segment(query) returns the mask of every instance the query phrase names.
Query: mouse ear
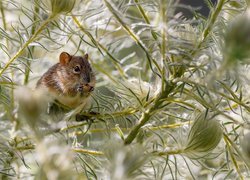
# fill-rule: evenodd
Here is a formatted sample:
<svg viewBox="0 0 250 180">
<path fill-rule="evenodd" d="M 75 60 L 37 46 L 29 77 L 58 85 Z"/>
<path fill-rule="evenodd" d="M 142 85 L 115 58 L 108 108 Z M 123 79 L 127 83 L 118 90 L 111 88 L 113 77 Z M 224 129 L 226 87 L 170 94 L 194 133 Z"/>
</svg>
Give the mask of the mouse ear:
<svg viewBox="0 0 250 180">
<path fill-rule="evenodd" d="M 71 60 L 71 55 L 70 55 L 66 52 L 62 52 L 60 55 L 59 59 L 61 64 L 65 65 L 66 64 Z"/>
<path fill-rule="evenodd" d="M 88 54 L 87 53 L 84 55 L 84 59 L 88 60 Z"/>
</svg>

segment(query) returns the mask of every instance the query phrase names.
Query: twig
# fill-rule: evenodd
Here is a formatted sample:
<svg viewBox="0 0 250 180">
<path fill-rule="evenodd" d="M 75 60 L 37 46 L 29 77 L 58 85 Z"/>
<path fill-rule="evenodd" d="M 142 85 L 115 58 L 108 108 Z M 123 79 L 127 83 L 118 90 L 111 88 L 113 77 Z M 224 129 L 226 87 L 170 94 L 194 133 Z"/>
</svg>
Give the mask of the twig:
<svg viewBox="0 0 250 180">
<path fill-rule="evenodd" d="M 141 14 L 144 19 L 146 23 L 150 25 L 150 21 L 144 10 L 140 4 L 139 5 L 139 0 L 135 0 L 136 5 Z M 154 31 L 154 30 L 151 29 L 151 33 L 153 38 L 157 41 L 158 41 L 157 35 Z M 157 43 L 160 49 L 161 49 L 161 47 L 160 43 Z"/>
<path fill-rule="evenodd" d="M 79 153 L 87 154 L 96 155 L 103 155 L 105 154 L 101 151 L 90 150 L 86 149 L 76 148 L 72 148 L 73 151 Z"/>
<path fill-rule="evenodd" d="M 87 154 L 96 155 L 103 155 L 105 154 L 101 151 L 90 150 L 86 149 L 78 148 L 71 148 L 72 151 L 79 153 Z M 26 145 L 28 146 L 24 146 L 16 147 L 16 150 L 22 151 L 27 150 L 33 150 L 35 149 L 35 145 Z"/>
<path fill-rule="evenodd" d="M 174 155 L 181 154 L 185 151 L 182 149 L 176 149 L 178 150 L 173 150 L 165 151 L 157 152 L 159 151 L 152 152 L 153 155 L 162 156 Z"/>
<path fill-rule="evenodd" d="M 2 75 L 7 69 L 11 64 L 12 63 L 16 60 L 29 45 L 29 44 L 33 42 L 37 37 L 45 28 L 54 18 L 56 16 L 52 15 L 47 19 L 42 23 L 42 24 L 36 31 L 23 45 L 19 50 L 5 65 L 0 71 L 0 76 L 2 76 Z"/>
<path fill-rule="evenodd" d="M 172 129 L 180 127 L 185 125 L 190 124 L 193 122 L 191 121 L 187 121 L 189 122 L 177 123 L 172 124 L 166 125 L 168 124 L 159 126 L 151 127 L 145 127 L 145 129 L 148 129 L 154 131 L 165 129 Z M 91 129 L 87 132 L 94 133 L 99 133 L 107 131 L 111 131 L 113 132 L 117 131 L 117 128 L 111 128 L 107 130 L 106 128 L 94 128 L 96 129 Z M 71 133 L 75 135 L 80 135 L 84 133 L 85 132 L 79 131 L 75 131 Z M 123 132 L 127 131 L 131 131 L 131 128 L 121 128 L 119 129 L 123 131 Z M 87 125 L 87 123 L 84 124 Z M 79 127 L 78 125 L 77 127 Z"/>
<path fill-rule="evenodd" d="M 161 75 L 157 73 L 162 71 L 159 65 L 156 61 L 157 60 L 153 59 L 148 50 L 145 46 L 132 30 L 125 24 L 121 18 L 117 13 L 117 12 L 107 0 L 102 0 L 104 1 L 106 6 L 108 9 L 113 15 L 123 28 L 128 34 L 139 46 L 145 53 L 149 64 L 152 71 L 155 73 L 159 76 L 161 76 Z M 152 66 L 152 62 L 154 64 L 158 71 L 159 72 L 155 72 L 155 71 Z"/>
<path fill-rule="evenodd" d="M 91 117 L 99 119 L 102 118 L 111 117 L 128 116 L 134 114 L 140 110 L 138 109 L 127 109 L 129 110 L 120 111 L 108 114 L 97 114 L 85 113 L 81 113 L 81 115 L 83 115 L 87 117 L 88 117 L 92 118 Z M 60 132 L 65 131 L 71 129 L 80 127 L 84 125 L 85 125 L 89 124 L 85 122 L 82 123 L 70 126 L 64 127 L 66 128 L 61 128 Z"/>
<path fill-rule="evenodd" d="M 233 147 L 233 149 L 237 152 L 238 156 L 242 159 L 248 168 L 250 169 L 250 165 L 249 161 L 245 158 L 243 156 L 241 151 L 240 153 L 240 151 L 234 142 L 224 133 L 223 136 L 224 136 L 224 140 L 228 146 Z"/>
<path fill-rule="evenodd" d="M 97 41 L 95 39 L 91 34 L 92 33 L 90 33 L 84 28 L 76 17 L 72 15 L 72 17 L 75 23 L 80 29 L 83 33 L 87 35 L 95 45 L 97 48 L 101 48 L 111 59 L 113 63 L 119 72 L 122 77 L 126 76 L 125 75 L 125 74 L 122 68 L 119 63 L 120 63 L 119 60 L 116 59 L 104 46 Z"/>
<path fill-rule="evenodd" d="M 37 18 L 39 11 L 39 7 L 38 5 L 39 1 L 37 0 L 35 0 L 34 5 L 35 3 L 34 7 L 35 6 L 34 10 L 33 19 L 34 24 L 32 25 L 31 34 L 33 35 L 35 33 L 37 25 L 36 24 L 37 20 L 38 16 Z M 28 84 L 30 73 L 30 69 L 31 61 L 27 60 L 27 66 L 25 68 L 25 72 L 24 83 L 25 85 Z M 33 46 L 30 48 L 30 52 L 28 56 L 30 59 L 32 56 L 31 54 L 34 52 L 35 46 Z"/>
<path fill-rule="evenodd" d="M 205 28 L 202 33 L 200 42 L 197 47 L 196 49 L 200 49 L 201 46 L 207 37 L 210 33 L 212 29 L 214 24 L 216 21 L 218 16 L 221 11 L 224 4 L 226 0 L 219 0 L 216 7 L 214 11 L 211 11 L 211 13 L 209 17 L 208 21 Z M 197 51 L 195 50 L 192 52 L 194 53 Z"/>
<path fill-rule="evenodd" d="M 136 137 L 140 130 L 142 126 L 146 124 L 154 114 L 157 109 L 161 106 L 164 101 L 161 100 L 163 99 L 169 96 L 169 95 L 175 87 L 175 84 L 171 83 L 173 82 L 168 82 L 166 86 L 165 88 L 167 88 L 162 92 L 161 92 L 155 100 L 153 104 L 149 109 L 144 112 L 143 113 L 137 125 L 134 126 L 126 138 L 124 142 L 125 145 L 132 143 L 132 142 Z"/>
<path fill-rule="evenodd" d="M 228 140 L 228 138 L 224 133 L 224 140 L 227 146 L 228 151 L 233 163 L 238 174 L 241 180 L 242 179 L 243 180 L 244 179 L 241 173 L 236 159 L 235 158 L 231 148 L 231 144 Z"/>
</svg>

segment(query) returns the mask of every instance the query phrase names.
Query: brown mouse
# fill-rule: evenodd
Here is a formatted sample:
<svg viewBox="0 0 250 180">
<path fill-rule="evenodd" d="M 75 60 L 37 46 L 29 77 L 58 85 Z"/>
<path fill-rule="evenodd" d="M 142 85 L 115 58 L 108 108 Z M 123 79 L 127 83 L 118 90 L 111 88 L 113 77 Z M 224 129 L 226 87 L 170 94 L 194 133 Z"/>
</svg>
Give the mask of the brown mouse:
<svg viewBox="0 0 250 180">
<path fill-rule="evenodd" d="M 88 60 L 88 54 L 86 54 L 82 57 L 83 56 L 77 56 L 71 55 L 66 52 L 62 52 L 59 57 L 59 63 L 54 65 L 41 77 L 37 83 L 37 88 L 42 88 L 46 90 L 58 101 L 65 106 L 70 108 L 74 108 L 82 104 L 87 104 L 91 93 L 94 89 L 95 85 L 95 76 L 93 72 L 90 64 Z"/>
</svg>

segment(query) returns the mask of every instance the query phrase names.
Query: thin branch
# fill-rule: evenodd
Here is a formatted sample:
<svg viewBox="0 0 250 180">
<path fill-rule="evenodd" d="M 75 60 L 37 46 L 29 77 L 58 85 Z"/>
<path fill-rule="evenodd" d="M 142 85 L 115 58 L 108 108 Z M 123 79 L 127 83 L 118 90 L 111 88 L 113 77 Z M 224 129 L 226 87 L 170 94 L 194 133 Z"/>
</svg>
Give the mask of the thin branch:
<svg viewBox="0 0 250 180">
<path fill-rule="evenodd" d="M 194 123 L 191 121 L 187 121 L 189 122 L 177 123 L 171 124 L 167 125 L 167 124 L 159 126 L 149 127 L 145 127 L 145 129 L 150 129 L 148 130 L 156 131 L 166 129 L 173 129 L 181 127 L 185 125 L 188 125 Z M 100 133 L 105 132 L 107 131 L 107 129 L 105 128 L 94 128 L 96 129 L 91 129 L 87 132 L 94 133 Z M 80 131 L 75 131 L 71 133 L 74 135 L 80 135 L 86 132 Z M 129 131 L 131 131 L 131 128 L 118 128 L 124 132 Z M 117 128 L 112 128 L 108 129 L 109 132 L 110 131 L 113 132 L 117 131 Z M 89 125 L 86 123 L 84 123 L 84 125 Z M 75 126 L 75 128 L 77 128 L 80 126 Z M 81 125 L 82 127 L 82 124 Z"/>
<path fill-rule="evenodd" d="M 123 28 L 128 34 L 139 46 L 145 53 L 150 66 L 151 70 L 159 76 L 161 77 L 161 75 L 157 73 L 160 72 L 161 74 L 161 69 L 155 59 L 154 60 L 149 52 L 149 51 L 140 40 L 129 27 L 124 23 L 122 19 L 117 13 L 117 12 L 107 0 L 102 0 L 104 1 L 106 6 L 111 13 L 112 13 L 115 18 L 120 24 Z M 152 66 L 152 62 L 155 65 L 158 71 L 159 72 L 155 72 L 155 71 Z"/>
<path fill-rule="evenodd" d="M 86 154 L 95 155 L 103 155 L 105 154 L 101 151 L 90 150 L 86 149 L 78 148 L 72 148 L 71 150 L 75 151 L 74 152 Z"/>
<path fill-rule="evenodd" d="M 34 22 L 32 26 L 31 33 L 33 36 L 35 32 L 37 27 L 37 23 L 36 23 L 38 18 L 39 8 L 38 3 L 40 2 L 37 0 L 34 1 L 34 7 L 35 5 L 33 15 L 33 22 Z M 30 69 L 31 61 L 28 60 L 27 62 L 27 66 L 25 68 L 25 72 L 24 83 L 25 85 L 28 84 L 30 73 Z M 30 49 L 30 51 L 28 57 L 28 58 L 32 58 L 32 53 L 34 52 L 35 46 L 32 46 Z"/>
<path fill-rule="evenodd" d="M 0 71 L 0 76 L 2 76 L 2 75 L 8 68 L 22 53 L 29 45 L 29 44 L 33 42 L 37 37 L 46 27 L 55 17 L 54 14 L 52 17 L 52 15 L 47 19 L 42 23 L 42 24 L 36 31 L 23 45 L 19 50 L 5 65 Z"/>
<path fill-rule="evenodd" d="M 153 104 L 149 109 L 144 112 L 143 113 L 138 123 L 132 129 L 126 138 L 124 142 L 125 145 L 132 143 L 134 139 L 135 139 L 141 128 L 143 126 L 147 123 L 154 114 L 157 109 L 161 106 L 164 101 L 161 100 L 163 99 L 169 96 L 169 95 L 175 87 L 175 84 L 171 83 L 173 82 L 168 82 L 166 86 L 164 91 L 160 93 L 153 103 Z"/>
<path fill-rule="evenodd" d="M 243 180 L 244 179 L 240 171 L 236 158 L 234 157 L 234 153 L 232 151 L 230 142 L 228 140 L 227 136 L 224 135 L 224 140 L 227 146 L 228 151 L 233 163 L 238 174 L 241 180 L 242 179 Z"/>
<path fill-rule="evenodd" d="M 166 6 L 167 3 L 163 0 L 161 0 L 161 14 L 163 26 L 161 32 L 162 37 L 161 52 L 163 60 L 167 59 L 166 58 L 166 46 L 167 42 L 166 37 L 166 23 L 167 19 L 166 14 L 167 13 L 166 10 L 167 9 Z"/>
<path fill-rule="evenodd" d="M 125 77 L 125 74 L 121 66 L 120 65 L 120 61 L 113 56 L 108 50 L 93 37 L 92 34 L 87 31 L 75 16 L 72 15 L 72 17 L 75 23 L 84 34 L 86 34 L 95 45 L 97 47 L 101 49 L 111 58 L 112 62 L 119 72 L 122 77 Z"/>
<path fill-rule="evenodd" d="M 224 136 L 224 140 L 227 144 L 227 145 L 231 147 L 236 151 L 238 155 L 241 159 L 243 162 L 244 160 L 244 162 L 248 168 L 249 169 L 250 169 L 250 165 L 249 161 L 245 158 L 243 157 L 242 153 L 238 148 L 236 144 L 229 138 L 227 134 L 224 133 L 223 136 Z"/>
<path fill-rule="evenodd" d="M 164 151 L 159 152 L 157 151 L 151 153 L 154 155 L 159 156 L 163 156 L 176 155 L 181 154 L 185 151 L 182 149 L 176 149 L 178 150 L 174 150 Z"/>
<path fill-rule="evenodd" d="M 144 10 L 140 4 L 139 5 L 139 0 L 135 0 L 136 4 L 137 7 L 146 23 L 150 25 L 150 21 Z M 157 41 L 158 41 L 157 35 L 155 31 L 151 29 L 151 31 L 150 29 L 153 38 Z M 160 43 L 157 43 L 160 48 L 161 50 L 161 46 Z"/>
<path fill-rule="evenodd" d="M 197 47 L 196 49 L 200 49 L 200 48 L 205 41 L 209 34 L 210 34 L 213 27 L 215 23 L 218 18 L 218 16 L 220 13 L 224 4 L 227 1 L 225 0 L 218 0 L 216 8 L 212 11 L 211 12 L 210 16 L 209 14 L 209 18 L 208 20 L 205 28 L 202 33 L 201 37 L 200 42 Z M 194 53 L 196 50 L 193 51 L 193 52 Z"/>
<path fill-rule="evenodd" d="M 0 8 L 2 21 L 4 30 L 7 31 L 7 26 L 5 14 L 3 5 L 2 0 L 0 0 Z M 9 48 L 9 41 L 6 37 L 6 46 L 8 50 Z"/>
<path fill-rule="evenodd" d="M 100 114 L 83 113 L 80 114 L 85 116 L 87 116 L 85 117 L 100 119 L 112 117 L 114 117 L 127 116 L 132 115 L 139 111 L 140 110 L 135 108 L 133 109 L 129 109 L 121 111 L 113 112 L 114 113 Z M 87 121 L 82 123 L 70 126 L 65 127 L 60 129 L 60 133 L 61 132 L 71 129 L 82 127 L 84 125 L 88 125 Z"/>
<path fill-rule="evenodd" d="M 79 153 L 94 155 L 103 155 L 105 154 L 101 151 L 90 150 L 86 149 L 78 148 L 71 148 L 72 151 Z M 35 149 L 35 145 L 26 145 L 28 146 L 24 146 L 16 147 L 16 150 L 21 151 L 29 150 L 33 150 Z"/>
</svg>

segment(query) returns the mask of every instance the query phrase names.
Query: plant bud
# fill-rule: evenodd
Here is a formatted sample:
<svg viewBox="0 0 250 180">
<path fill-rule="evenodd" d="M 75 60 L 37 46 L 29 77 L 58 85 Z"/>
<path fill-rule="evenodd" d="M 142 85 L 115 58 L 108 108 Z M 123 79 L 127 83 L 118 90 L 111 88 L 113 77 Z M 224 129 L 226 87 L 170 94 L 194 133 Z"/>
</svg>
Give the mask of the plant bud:
<svg viewBox="0 0 250 180">
<path fill-rule="evenodd" d="M 53 15 L 63 14 L 67 14 L 67 13 L 71 12 L 74 7 L 75 3 L 75 0 L 45 0 L 45 3 Z"/>
<path fill-rule="evenodd" d="M 238 17 L 230 24 L 228 29 L 225 35 L 225 45 L 224 49 L 226 64 L 229 65 L 237 65 L 239 62 L 244 63 L 249 63 L 250 55 L 250 50 L 249 52 L 250 46 L 250 9 L 249 9 L 242 15 Z"/>
<path fill-rule="evenodd" d="M 242 150 L 246 158 L 248 158 L 249 161 L 250 159 L 250 132 L 249 132 L 245 135 L 244 136 L 241 142 L 241 144 Z"/>
<path fill-rule="evenodd" d="M 48 139 L 50 140 L 46 139 L 44 140 L 39 142 L 36 147 L 35 152 L 36 160 L 39 164 L 38 168 L 34 168 L 35 172 L 34 175 L 35 179 L 45 180 L 46 179 L 55 180 L 59 180 L 64 179 L 62 180 L 81 179 L 86 179 L 86 178 L 79 175 L 73 170 L 73 166 L 72 162 L 74 157 L 72 152 L 69 146 L 65 146 L 62 142 L 56 140 Z"/>
<path fill-rule="evenodd" d="M 197 120 L 196 120 L 192 126 L 188 136 L 188 142 L 185 149 L 184 148 L 184 152 L 188 157 L 193 158 L 198 158 L 202 157 L 206 155 L 218 145 L 222 137 L 222 130 L 218 121 L 213 119 L 207 119 L 203 116 L 205 115 L 200 115 Z"/>
<path fill-rule="evenodd" d="M 17 89 L 15 93 L 19 104 L 19 112 L 26 121 L 30 126 L 31 128 L 35 127 L 37 121 L 40 117 L 41 114 L 46 112 L 47 105 L 49 101 L 49 97 L 46 96 L 43 92 L 43 91 L 38 90 L 34 91 L 26 87 L 22 87 L 18 89 Z"/>
<path fill-rule="evenodd" d="M 250 0 L 246 0 L 247 7 L 250 8 Z"/>
<path fill-rule="evenodd" d="M 144 147 L 138 144 L 137 145 L 125 146 L 119 142 L 113 141 L 107 142 L 104 149 L 105 155 L 108 161 L 107 162 L 106 160 L 104 165 L 107 171 L 103 173 L 108 177 L 105 179 L 114 179 L 118 180 L 131 179 L 135 179 L 136 174 L 138 173 L 138 169 L 144 165 L 146 163 L 150 156 L 145 156 L 145 152 L 144 154 L 145 149 Z"/>
</svg>

